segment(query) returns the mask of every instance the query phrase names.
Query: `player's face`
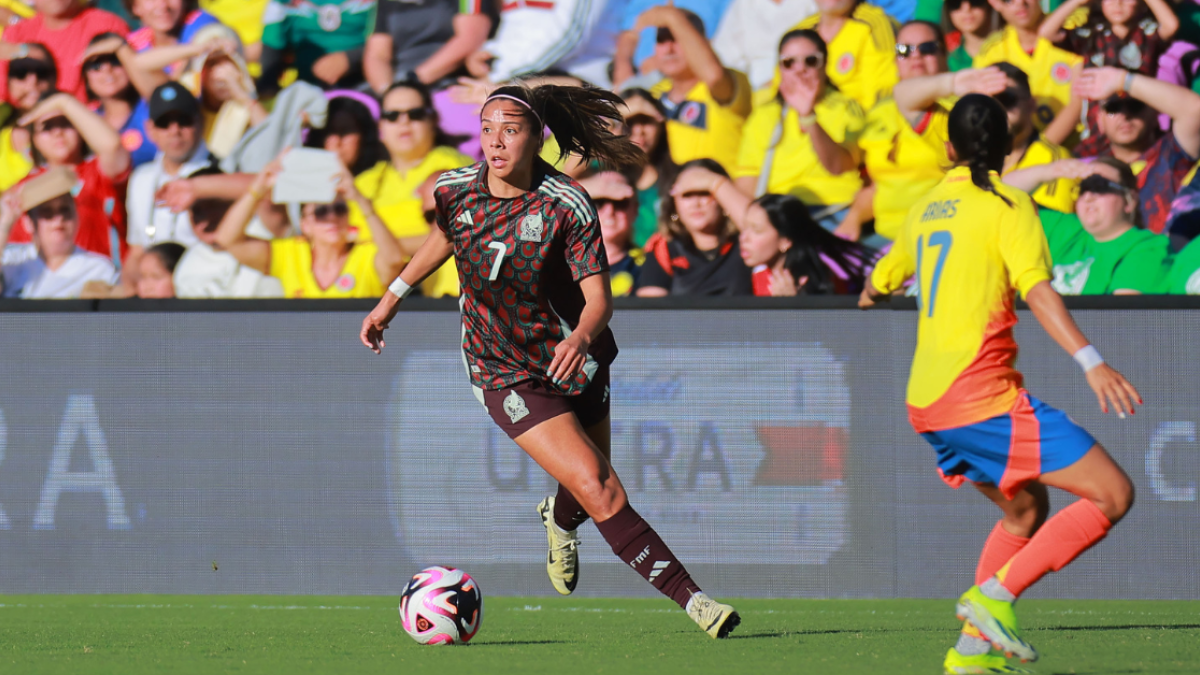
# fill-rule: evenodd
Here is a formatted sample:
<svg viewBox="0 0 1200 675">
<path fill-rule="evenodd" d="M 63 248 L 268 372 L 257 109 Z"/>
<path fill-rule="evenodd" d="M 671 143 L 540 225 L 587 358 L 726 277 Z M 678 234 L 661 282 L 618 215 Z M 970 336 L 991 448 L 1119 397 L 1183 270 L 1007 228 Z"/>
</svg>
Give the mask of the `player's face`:
<svg viewBox="0 0 1200 675">
<path fill-rule="evenodd" d="M 348 214 L 348 207 L 345 201 L 339 201 L 332 204 L 302 204 L 301 230 L 313 245 L 320 243 L 335 246 L 343 246 L 348 240 L 349 229 Z"/>
<path fill-rule="evenodd" d="M 155 31 L 164 33 L 173 30 L 178 24 L 183 15 L 183 0 L 134 0 L 131 9 L 132 13 L 144 23 Z"/>
<path fill-rule="evenodd" d="M 390 92 L 384 99 L 381 106 L 380 139 L 393 157 L 409 160 L 423 159 L 434 147 L 436 132 L 432 111 L 427 108 L 423 99 L 419 92 L 406 88 L 399 88 Z"/>
<path fill-rule="evenodd" d="M 73 250 L 78 224 L 74 200 L 70 195 L 62 195 L 32 209 L 30 215 L 34 225 L 34 241 L 43 257 L 69 255 Z"/>
<path fill-rule="evenodd" d="M 902 57 L 897 54 L 896 61 L 900 80 L 946 72 L 945 58 L 936 34 L 928 25 L 912 24 L 902 29 L 897 36 L 897 45 L 907 45 L 908 54 Z M 937 52 L 925 53 L 935 48 Z"/>
<path fill-rule="evenodd" d="M 744 225 L 739 236 L 739 247 L 744 264 L 752 268 L 759 265 L 773 266 L 791 246 L 790 240 L 780 236 L 779 232 L 772 226 L 764 209 L 755 204 L 747 213 Z"/>
<path fill-rule="evenodd" d="M 490 102 L 482 112 L 480 143 L 491 174 L 503 180 L 530 170 L 540 144 L 540 130 L 535 130 L 528 116 L 528 110 L 515 101 L 500 99 Z"/>
<path fill-rule="evenodd" d="M 965 34 L 976 34 L 985 30 L 989 15 L 989 9 L 986 3 L 981 2 L 974 4 L 968 0 L 964 0 L 956 6 L 951 3 L 952 8 L 949 12 L 950 22 L 954 27 Z"/>
<path fill-rule="evenodd" d="M 175 291 L 171 272 L 164 266 L 158 255 L 143 255 L 140 259 L 138 265 L 139 276 L 137 284 L 137 297 L 158 299 L 175 297 Z"/>
<path fill-rule="evenodd" d="M 70 122 L 65 117 L 60 116 L 38 121 L 35 125 L 33 137 L 33 145 L 50 165 L 61 165 L 75 163 L 81 150 L 81 141 L 78 133 Z"/>
<path fill-rule="evenodd" d="M 1123 25 L 1127 24 L 1133 19 L 1137 12 L 1139 4 L 1139 0 L 1103 0 L 1101 4 L 1101 9 L 1104 16 L 1111 24 L 1116 24 Z"/>
<path fill-rule="evenodd" d="M 1037 0 L 989 0 L 993 9 L 999 13 L 1005 22 L 1019 29 L 1028 30 L 1036 30 L 1043 17 L 1043 13 Z"/>
<path fill-rule="evenodd" d="M 1132 222 L 1132 212 L 1135 205 L 1131 204 L 1132 200 L 1121 194 L 1086 192 L 1082 192 L 1076 202 L 1076 212 L 1085 231 L 1101 240 L 1107 240 L 1113 234 L 1123 232 Z"/>
</svg>

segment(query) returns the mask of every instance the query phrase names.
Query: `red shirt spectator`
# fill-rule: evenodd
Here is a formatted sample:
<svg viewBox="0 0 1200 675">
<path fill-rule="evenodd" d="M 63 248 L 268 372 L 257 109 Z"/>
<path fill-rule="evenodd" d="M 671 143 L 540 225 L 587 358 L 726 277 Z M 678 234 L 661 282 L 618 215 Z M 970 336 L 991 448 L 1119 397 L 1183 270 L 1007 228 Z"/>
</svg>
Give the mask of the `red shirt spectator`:
<svg viewBox="0 0 1200 675">
<path fill-rule="evenodd" d="M 81 57 L 93 37 L 110 31 L 124 37 L 130 32 L 128 26 L 117 16 L 105 11 L 85 6 L 77 0 L 35 0 L 37 15 L 6 28 L 3 33 L 2 41 L 10 44 L 39 43 L 46 45 L 56 62 L 58 69 L 57 89 L 72 94 L 82 101 L 86 101 L 86 94 L 79 67 Z M 0 98 L 7 99 L 7 61 L 0 65 L 0 82 L 4 82 Z"/>
<path fill-rule="evenodd" d="M 93 157 L 74 166 L 78 179 L 79 191 L 75 198 L 78 223 L 76 245 L 85 250 L 106 256 L 116 263 L 126 254 L 126 217 L 124 199 L 130 169 L 111 179 L 100 170 L 98 158 Z M 28 227 L 14 227 L 9 243 L 26 243 L 32 241 Z M 45 172 L 48 166 L 34 168 L 22 183 Z M 120 259 L 113 255 L 113 241 L 118 242 Z"/>
</svg>

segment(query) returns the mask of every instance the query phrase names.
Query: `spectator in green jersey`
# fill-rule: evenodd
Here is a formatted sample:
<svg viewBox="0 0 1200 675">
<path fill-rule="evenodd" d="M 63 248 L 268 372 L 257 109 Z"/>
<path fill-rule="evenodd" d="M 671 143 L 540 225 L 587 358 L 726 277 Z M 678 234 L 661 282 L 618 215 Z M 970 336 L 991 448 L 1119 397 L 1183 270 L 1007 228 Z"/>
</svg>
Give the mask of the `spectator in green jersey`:
<svg viewBox="0 0 1200 675">
<path fill-rule="evenodd" d="M 301 3 L 294 3 L 283 0 L 270 0 L 263 17 L 263 33 L 262 74 L 259 91 L 269 96 L 279 89 L 278 80 L 289 63 L 297 69 L 298 79 L 324 87 L 352 88 L 363 82 L 362 69 L 363 50 L 370 27 L 374 2 L 363 0 L 343 2 L 336 0 L 311 0 Z"/>
<path fill-rule="evenodd" d="M 1194 239 L 1177 254 L 1171 269 L 1169 287 L 1169 292 L 1175 294 L 1200 295 L 1200 238 Z"/>
</svg>

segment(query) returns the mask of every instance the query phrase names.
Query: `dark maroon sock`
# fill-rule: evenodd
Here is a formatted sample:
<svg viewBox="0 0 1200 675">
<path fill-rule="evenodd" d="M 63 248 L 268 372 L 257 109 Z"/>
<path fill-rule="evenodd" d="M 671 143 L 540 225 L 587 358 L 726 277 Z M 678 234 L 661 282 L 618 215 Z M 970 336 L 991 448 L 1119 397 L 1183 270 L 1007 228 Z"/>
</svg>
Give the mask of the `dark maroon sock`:
<svg viewBox="0 0 1200 675">
<path fill-rule="evenodd" d="M 566 531 L 573 531 L 587 521 L 589 516 L 570 492 L 560 484 L 555 499 L 553 514 L 555 523 L 562 529 Z"/>
<path fill-rule="evenodd" d="M 693 593 L 701 591 L 684 567 L 650 525 L 631 507 L 631 506 L 627 505 L 620 511 L 605 521 L 596 523 L 596 527 L 612 548 L 615 554 L 647 580 L 659 591 L 685 608 Z"/>
</svg>

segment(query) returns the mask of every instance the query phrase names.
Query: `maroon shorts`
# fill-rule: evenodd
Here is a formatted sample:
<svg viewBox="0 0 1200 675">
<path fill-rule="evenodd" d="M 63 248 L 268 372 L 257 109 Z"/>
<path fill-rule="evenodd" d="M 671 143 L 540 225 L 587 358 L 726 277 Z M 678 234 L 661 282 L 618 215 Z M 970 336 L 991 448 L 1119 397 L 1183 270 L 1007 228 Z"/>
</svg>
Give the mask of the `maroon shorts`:
<svg viewBox="0 0 1200 675">
<path fill-rule="evenodd" d="M 503 389 L 483 391 L 484 405 L 495 422 L 509 437 L 514 439 L 543 422 L 567 413 L 574 413 L 585 430 L 608 417 L 610 409 L 609 386 L 610 388 L 609 367 L 601 365 L 586 390 L 577 396 L 565 396 L 554 392 L 546 387 L 544 383 L 534 380 L 524 381 Z"/>
</svg>

